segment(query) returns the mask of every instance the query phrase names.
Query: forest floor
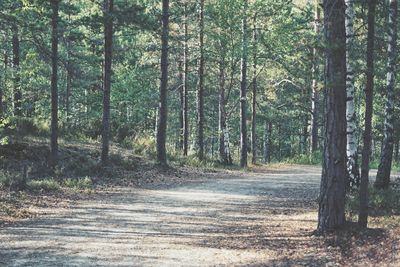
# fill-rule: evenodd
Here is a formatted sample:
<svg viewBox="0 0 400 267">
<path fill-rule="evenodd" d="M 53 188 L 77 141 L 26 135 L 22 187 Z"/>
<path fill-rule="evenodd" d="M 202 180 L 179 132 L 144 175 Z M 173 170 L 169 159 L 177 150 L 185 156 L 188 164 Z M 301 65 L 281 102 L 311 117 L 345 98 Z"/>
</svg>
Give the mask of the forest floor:
<svg viewBox="0 0 400 267">
<path fill-rule="evenodd" d="M 188 173 L 180 175 L 180 181 L 166 185 L 151 183 L 141 187 L 124 185 L 100 187 L 96 190 L 63 197 L 47 196 L 47 202 L 40 196 L 38 202 L 48 203 L 44 205 L 34 205 L 37 217 L 9 222 L 0 226 L 0 266 L 286 266 L 400 266 L 400 232 L 398 223 L 388 226 L 385 218 L 371 218 L 370 229 L 362 231 L 350 228 L 331 235 L 319 236 L 312 235 L 317 223 L 317 200 L 320 177 L 320 168 L 311 166 L 285 165 L 253 168 L 250 172 L 228 171 L 203 174 Z"/>
</svg>

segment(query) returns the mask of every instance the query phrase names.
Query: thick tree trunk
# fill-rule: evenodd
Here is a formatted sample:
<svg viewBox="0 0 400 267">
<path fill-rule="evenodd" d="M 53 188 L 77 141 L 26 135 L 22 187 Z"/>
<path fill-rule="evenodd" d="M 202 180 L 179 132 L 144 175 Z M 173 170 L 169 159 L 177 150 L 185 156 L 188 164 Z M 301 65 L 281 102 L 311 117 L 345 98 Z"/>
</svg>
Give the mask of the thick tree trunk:
<svg viewBox="0 0 400 267">
<path fill-rule="evenodd" d="M 319 201 L 318 230 L 322 232 L 332 230 L 343 225 L 345 221 L 345 187 L 346 165 L 346 86 L 345 82 L 346 76 L 345 45 L 345 9 L 344 0 L 324 0 L 324 18 L 326 45 L 326 59 L 325 82 L 326 87 L 325 116 L 325 136 L 322 172 Z"/>
<path fill-rule="evenodd" d="M 168 47 L 169 25 L 169 0 L 162 0 L 162 37 L 161 60 L 161 73 L 160 94 L 159 111 L 159 115 L 157 131 L 157 160 L 159 164 L 163 165 L 167 165 L 166 146 L 166 141 L 167 119 L 167 97 L 168 87 Z"/>
<path fill-rule="evenodd" d="M 345 22 L 346 26 L 346 90 L 347 94 L 346 109 L 347 131 L 347 148 L 346 152 L 347 156 L 347 171 L 348 177 L 347 185 L 351 188 L 358 187 L 360 182 L 359 169 L 357 157 L 357 132 L 354 91 L 355 91 L 354 84 L 353 57 L 354 59 L 354 33 L 353 29 L 354 13 L 353 7 L 354 3 L 354 0 L 345 0 L 346 6 L 346 18 Z"/>
<path fill-rule="evenodd" d="M 365 89 L 366 106 L 365 111 L 365 126 L 363 138 L 362 162 L 361 171 L 360 196 L 360 206 L 358 223 L 363 227 L 367 227 L 368 215 L 368 196 L 369 174 L 369 165 L 371 150 L 371 140 L 373 107 L 374 65 L 374 49 L 375 27 L 375 16 L 376 0 L 368 0 L 368 24 L 367 47 L 367 81 Z"/>
<path fill-rule="evenodd" d="M 380 188 L 388 188 L 390 181 L 390 177 L 393 153 L 394 131 L 394 105 L 395 97 L 394 92 L 396 73 L 396 57 L 397 53 L 396 49 L 397 33 L 397 0 L 390 0 L 388 27 L 388 60 L 387 67 L 388 65 L 387 80 L 387 95 L 385 111 L 384 137 L 381 154 L 381 157 L 376 179 L 375 183 L 375 187 Z"/>
<path fill-rule="evenodd" d="M 184 44 L 184 55 L 183 62 L 184 66 L 183 79 L 183 155 L 187 157 L 188 151 L 188 139 L 189 135 L 188 112 L 188 59 L 188 24 L 187 3 L 185 0 L 184 9 Z"/>
<path fill-rule="evenodd" d="M 242 48 L 241 71 L 241 75 L 240 82 L 241 86 L 240 93 L 240 142 L 241 146 L 240 157 L 240 167 L 247 167 L 247 121 L 246 110 L 247 112 L 246 106 L 247 98 L 246 100 L 247 78 L 247 19 L 246 15 L 243 15 L 242 26 Z M 248 4 L 246 0 L 244 0 L 244 13 L 246 13 Z"/>
<path fill-rule="evenodd" d="M 319 74 L 319 64 L 318 57 L 319 51 L 316 43 L 313 49 L 313 54 L 312 77 L 312 85 L 311 108 L 311 127 L 310 134 L 311 132 L 310 148 L 310 152 L 313 153 L 317 151 L 318 147 L 318 116 L 319 112 L 318 108 L 319 96 L 318 82 Z M 318 36 L 320 32 L 320 12 L 319 1 L 317 1 L 315 6 L 314 29 L 314 33 Z"/>
<path fill-rule="evenodd" d="M 197 102 L 197 156 L 201 162 L 204 158 L 204 0 L 200 0 L 199 19 L 199 44 L 200 54 L 198 74 L 198 81 Z"/>
<path fill-rule="evenodd" d="M 110 135 L 110 99 L 112 67 L 112 58 L 113 24 L 113 0 L 105 0 L 105 9 L 104 13 L 105 17 L 104 26 L 104 70 L 103 93 L 103 108 L 102 131 L 102 146 L 101 161 L 102 165 L 106 165 L 108 162 L 109 149 Z"/>
<path fill-rule="evenodd" d="M 59 0 L 51 0 L 52 14 L 52 37 L 51 41 L 52 45 L 52 54 L 51 58 L 52 64 L 51 89 L 51 152 L 50 165 L 53 167 L 57 165 L 58 161 L 58 21 L 59 17 L 58 13 L 59 7 Z"/>
<path fill-rule="evenodd" d="M 257 33 L 256 22 L 257 18 L 254 14 L 253 23 L 253 71 L 252 92 L 252 130 L 251 134 L 252 150 L 252 164 L 255 164 L 257 161 L 257 146 L 256 125 L 256 107 L 257 87 Z"/>
<path fill-rule="evenodd" d="M 13 66 L 14 98 L 14 116 L 22 116 L 22 94 L 20 86 L 20 50 L 19 31 L 18 26 L 14 24 L 12 27 L 12 39 L 13 61 Z"/>
</svg>

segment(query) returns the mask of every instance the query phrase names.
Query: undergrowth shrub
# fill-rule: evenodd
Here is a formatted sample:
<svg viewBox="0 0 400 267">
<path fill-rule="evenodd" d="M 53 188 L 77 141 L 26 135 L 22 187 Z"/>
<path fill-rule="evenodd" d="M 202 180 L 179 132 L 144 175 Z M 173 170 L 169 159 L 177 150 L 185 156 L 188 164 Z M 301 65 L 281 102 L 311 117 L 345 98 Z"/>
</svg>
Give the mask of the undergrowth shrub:
<svg viewBox="0 0 400 267">
<path fill-rule="evenodd" d="M 304 154 L 296 155 L 295 157 L 285 160 L 285 163 L 294 164 L 295 164 L 314 165 L 319 164 L 322 162 L 322 152 L 318 151 L 310 154 Z"/>
<path fill-rule="evenodd" d="M 83 178 L 77 178 L 59 179 L 49 178 L 29 181 L 27 185 L 28 189 L 35 191 L 41 191 L 39 190 L 50 191 L 59 191 L 65 188 L 76 190 L 87 190 L 93 188 L 93 183 L 91 178 L 87 176 Z"/>
<path fill-rule="evenodd" d="M 378 189 L 371 185 L 368 190 L 369 190 L 369 214 L 372 216 L 400 215 L 400 188 Z M 358 214 L 359 208 L 359 195 L 358 191 L 348 194 L 346 204 L 346 210 L 350 216 Z"/>
<path fill-rule="evenodd" d="M 153 158 L 156 156 L 156 144 L 154 138 L 148 136 L 146 137 L 140 137 L 138 136 L 134 138 L 126 138 L 123 142 L 123 146 L 129 149 L 132 149 L 134 153 L 140 155 L 148 157 Z"/>
</svg>

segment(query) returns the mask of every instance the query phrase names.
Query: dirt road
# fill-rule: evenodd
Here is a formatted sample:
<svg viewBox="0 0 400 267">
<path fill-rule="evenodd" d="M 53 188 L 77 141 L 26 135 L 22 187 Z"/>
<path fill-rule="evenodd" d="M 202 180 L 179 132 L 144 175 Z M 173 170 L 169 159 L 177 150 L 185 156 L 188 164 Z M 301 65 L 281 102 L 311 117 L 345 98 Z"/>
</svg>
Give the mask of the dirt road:
<svg viewBox="0 0 400 267">
<path fill-rule="evenodd" d="M 94 199 L 75 202 L 71 209 L 52 211 L 46 216 L 24 222 L 19 225 L 0 229 L 0 265 L 9 266 L 222 266 L 323 266 L 332 264 L 341 259 L 339 248 L 322 245 L 323 240 L 311 235 L 316 226 L 317 197 L 319 188 L 320 170 L 314 167 L 287 166 L 283 169 L 261 170 L 257 173 L 243 174 L 235 177 L 224 175 L 220 178 L 199 183 L 161 190 L 144 190 L 120 188 L 114 192 L 104 193 Z"/>
</svg>

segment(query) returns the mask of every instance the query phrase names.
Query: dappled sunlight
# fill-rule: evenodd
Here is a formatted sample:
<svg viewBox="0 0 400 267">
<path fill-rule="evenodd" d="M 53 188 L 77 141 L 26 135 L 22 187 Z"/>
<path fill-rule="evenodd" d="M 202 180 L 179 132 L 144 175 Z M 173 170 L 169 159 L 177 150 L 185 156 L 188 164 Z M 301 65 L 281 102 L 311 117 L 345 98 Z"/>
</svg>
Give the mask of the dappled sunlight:
<svg viewBox="0 0 400 267">
<path fill-rule="evenodd" d="M 281 176 L 254 173 L 247 176 L 221 179 L 164 190 L 138 190 L 122 188 L 115 188 L 113 192 L 103 192 L 94 200 L 78 202 L 72 209 L 57 216 L 44 217 L 18 226 L 5 228 L 0 231 L 0 239 L 5 241 L 0 246 L 0 257 L 17 253 L 20 257 L 13 261 L 12 265 L 33 265 L 40 262 L 41 266 L 52 266 L 62 259 L 73 265 L 119 266 L 144 265 L 159 266 L 172 265 L 191 266 L 214 265 L 220 262 L 229 265 L 257 265 L 274 259 L 278 260 L 294 251 L 301 251 L 306 247 L 314 247 L 314 253 L 318 246 L 312 246 L 316 242 L 309 237 L 316 224 L 315 201 L 318 189 L 317 182 L 320 175 L 314 174 L 300 177 L 286 173 Z M 275 185 L 281 177 L 282 186 Z"/>
</svg>

